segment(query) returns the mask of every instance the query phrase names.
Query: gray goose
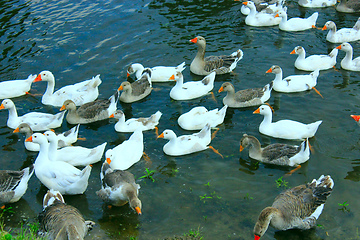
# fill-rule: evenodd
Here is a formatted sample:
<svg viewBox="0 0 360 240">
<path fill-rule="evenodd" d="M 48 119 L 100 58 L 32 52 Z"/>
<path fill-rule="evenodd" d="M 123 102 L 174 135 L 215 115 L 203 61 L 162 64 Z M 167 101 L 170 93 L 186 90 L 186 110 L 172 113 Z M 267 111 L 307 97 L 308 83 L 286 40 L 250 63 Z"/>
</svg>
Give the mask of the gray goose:
<svg viewBox="0 0 360 240">
<path fill-rule="evenodd" d="M 195 43 L 198 47 L 198 51 L 190 66 L 190 71 L 195 74 L 200 75 L 207 75 L 214 71 L 218 74 L 223 74 L 230 73 L 236 66 L 239 60 L 243 59 L 243 52 L 239 49 L 231 54 L 231 55 L 209 56 L 208 55 L 205 59 L 206 42 L 205 38 L 201 36 L 198 36 L 190 40 L 190 42 Z"/>
<path fill-rule="evenodd" d="M 228 106 L 232 108 L 240 108 L 244 107 L 257 106 L 262 104 L 267 101 L 270 97 L 271 92 L 273 84 L 273 82 L 270 83 L 266 85 L 262 88 L 256 88 L 246 89 L 235 92 L 235 89 L 233 85 L 229 82 L 224 82 L 218 91 L 219 93 L 225 91 L 227 92 L 227 94 L 223 99 L 223 104 Z"/>
<path fill-rule="evenodd" d="M 303 163 L 309 159 L 310 151 L 310 147 L 307 139 L 302 142 L 300 146 L 284 144 L 280 143 L 271 144 L 265 147 L 266 148 L 261 148 L 261 145 L 259 141 L 256 137 L 250 135 L 244 134 L 240 142 L 240 152 L 247 147 L 249 147 L 249 156 L 252 158 L 262 162 L 272 164 L 284 166 L 299 166 Z"/>
<path fill-rule="evenodd" d="M 5 204 L 10 203 L 16 202 L 24 195 L 26 191 L 28 186 L 28 182 L 32 175 L 34 171 L 34 166 L 32 165 L 20 171 L 4 170 L 0 170 L 0 207 L 3 208 Z"/>
<path fill-rule="evenodd" d="M 264 234 L 268 228 L 269 225 L 279 230 L 298 229 L 306 230 L 315 226 L 316 222 L 322 211 L 327 198 L 331 193 L 334 185 L 333 181 L 329 175 L 325 176 L 323 175 L 317 180 L 313 178 L 312 182 L 294 187 L 283 192 L 276 197 L 271 207 L 267 207 L 262 210 L 256 223 L 254 229 L 255 240 L 259 240 Z"/>
<path fill-rule="evenodd" d="M 340 0 L 340 3 L 337 5 L 336 10 L 340 12 L 351 13 L 356 12 L 360 12 L 360 2 L 357 0 Z"/>
<path fill-rule="evenodd" d="M 105 202 L 115 206 L 122 206 L 129 202 L 130 207 L 134 210 L 140 215 L 142 206 L 141 202 L 138 197 L 138 190 L 140 189 L 140 185 L 136 184 L 135 181 L 134 175 L 129 172 L 117 169 L 117 170 L 111 169 L 110 164 L 105 161 L 102 166 L 100 176 L 102 183 L 102 188 L 95 193 Z"/>
<path fill-rule="evenodd" d="M 151 77 L 151 70 L 150 68 L 146 68 L 143 72 L 141 77 L 137 80 L 132 83 L 128 82 L 129 81 L 122 82 L 118 90 L 119 91 L 123 90 L 123 91 L 120 96 L 120 101 L 127 103 L 130 103 L 141 100 L 150 94 L 152 90 Z"/>
<path fill-rule="evenodd" d="M 92 102 L 86 103 L 77 108 L 75 104 L 72 100 L 66 100 L 60 110 L 68 110 L 68 113 L 66 117 L 67 122 L 71 124 L 85 124 L 106 119 L 117 110 L 117 104 L 119 97 L 119 92 L 117 91 L 108 99 L 98 99 Z"/>
<path fill-rule="evenodd" d="M 65 239 L 74 240 L 83 239 L 89 230 L 91 230 L 95 223 L 91 221 L 85 221 L 82 215 L 79 210 L 72 206 L 66 204 L 60 192 L 50 189 L 45 195 L 43 201 L 43 212 L 39 214 L 40 230 L 40 234 L 44 236 L 49 240 L 56 239 L 56 240 Z"/>
</svg>

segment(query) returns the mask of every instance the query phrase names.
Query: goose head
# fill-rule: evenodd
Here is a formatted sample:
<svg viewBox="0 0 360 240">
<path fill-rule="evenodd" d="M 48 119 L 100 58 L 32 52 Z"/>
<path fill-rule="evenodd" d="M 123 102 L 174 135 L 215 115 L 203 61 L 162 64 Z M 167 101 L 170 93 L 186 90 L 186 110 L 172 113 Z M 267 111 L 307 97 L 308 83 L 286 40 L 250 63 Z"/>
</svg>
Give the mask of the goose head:
<svg viewBox="0 0 360 240">
<path fill-rule="evenodd" d="M 144 69 L 143 65 L 139 63 L 134 63 L 130 65 L 127 70 L 127 77 L 131 76 L 130 75 L 135 73 L 139 71 L 140 72 L 142 72 Z"/>
<path fill-rule="evenodd" d="M 72 111 L 76 110 L 76 106 L 74 102 L 71 100 L 66 100 L 63 104 L 63 105 L 60 109 L 60 111 L 62 111 L 66 109 L 67 110 Z"/>
<path fill-rule="evenodd" d="M 140 215 L 142 214 L 141 211 L 142 206 L 141 201 L 137 198 L 133 198 L 129 203 L 130 207 Z"/>
<path fill-rule="evenodd" d="M 40 144 L 47 144 L 48 142 L 46 138 L 43 134 L 39 133 L 34 133 L 34 134 L 30 136 L 30 137 L 25 140 L 25 142 L 32 142 Z"/>
<path fill-rule="evenodd" d="M 122 91 L 121 90 L 125 91 L 131 89 L 131 83 L 127 81 L 124 82 L 123 81 L 118 89 L 118 91 Z"/>
<path fill-rule="evenodd" d="M 327 21 L 322 29 L 323 30 L 335 30 L 336 32 L 336 24 L 332 21 Z"/>
<path fill-rule="evenodd" d="M 110 114 L 110 118 L 114 118 L 119 120 L 125 116 L 123 112 L 124 111 L 118 110 L 116 110 L 111 116 Z"/>
<path fill-rule="evenodd" d="M 336 47 L 336 49 L 342 50 L 346 52 L 354 51 L 353 50 L 353 49 L 351 45 L 349 43 L 345 42 L 340 45 Z"/>
<path fill-rule="evenodd" d="M 270 69 L 265 72 L 267 73 L 271 73 L 278 74 L 282 72 L 281 66 L 280 68 L 278 65 L 273 65 Z"/>
<path fill-rule="evenodd" d="M 224 82 L 226 83 L 223 83 L 218 91 L 219 93 L 224 91 L 229 92 L 234 92 L 235 90 L 233 85 L 229 82 Z"/>
<path fill-rule="evenodd" d="M 265 105 L 261 105 L 258 109 L 253 112 L 255 114 L 267 115 L 271 115 L 272 113 L 272 108 L 271 110 L 270 106 L 263 104 Z"/>
<path fill-rule="evenodd" d="M 49 142 L 57 142 L 57 138 L 56 134 L 52 131 L 48 130 L 50 131 L 47 131 L 43 133 L 46 138 Z"/>
<path fill-rule="evenodd" d="M 243 136 L 240 141 L 240 152 L 242 151 L 249 146 L 253 144 L 254 141 L 257 141 L 257 139 L 253 136 L 245 134 L 243 134 Z"/>
<path fill-rule="evenodd" d="M 33 132 L 30 126 L 28 126 L 30 125 L 26 123 L 22 123 L 12 132 L 14 133 L 18 132 L 28 135 L 26 134 L 32 135 L 33 133 Z"/>
<path fill-rule="evenodd" d="M 45 70 L 45 71 L 40 72 L 36 78 L 35 78 L 34 82 L 44 81 L 49 82 L 55 82 L 55 79 L 53 74 L 49 71 Z"/>
<path fill-rule="evenodd" d="M 198 36 L 190 40 L 190 42 L 194 43 L 198 46 L 204 48 L 205 48 L 206 44 L 206 42 L 205 38 L 201 36 Z"/>
<path fill-rule="evenodd" d="M 13 101 L 9 99 L 4 99 L 1 104 L 0 106 L 0 110 L 3 109 L 9 109 L 15 107 L 15 105 Z"/>
<path fill-rule="evenodd" d="M 290 54 L 298 54 L 298 55 L 306 51 L 305 50 L 302 46 L 296 46 Z"/>
<path fill-rule="evenodd" d="M 167 130 L 169 129 L 165 130 L 164 129 L 163 133 L 162 133 L 156 138 L 160 138 L 169 139 L 167 140 L 175 139 L 177 137 L 175 133 L 171 130 Z"/>
</svg>

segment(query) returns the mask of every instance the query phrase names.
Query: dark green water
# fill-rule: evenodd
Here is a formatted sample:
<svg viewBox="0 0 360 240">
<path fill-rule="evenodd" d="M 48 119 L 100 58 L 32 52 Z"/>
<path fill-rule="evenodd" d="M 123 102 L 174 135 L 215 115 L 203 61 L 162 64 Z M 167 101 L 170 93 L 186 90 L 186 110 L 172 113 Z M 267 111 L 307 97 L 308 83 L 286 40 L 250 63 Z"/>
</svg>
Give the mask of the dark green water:
<svg viewBox="0 0 360 240">
<path fill-rule="evenodd" d="M 274 79 L 274 75 L 264 73 L 274 64 L 281 66 L 285 76 L 303 73 L 293 67 L 296 56 L 289 54 L 295 46 L 302 45 L 309 54 L 325 54 L 338 45 L 325 42 L 326 32 L 314 29 L 298 33 L 280 32 L 277 27 L 259 28 L 246 26 L 240 11 L 241 3 L 230 1 L 125 1 L 0 1 L 0 80 L 21 79 L 44 70 L 52 71 L 56 79 L 56 89 L 101 74 L 100 97 L 108 98 L 126 77 L 126 69 L 132 62 L 139 62 L 146 66 L 170 65 L 174 66 L 186 61 L 187 67 L 183 72 L 185 81 L 202 79 L 190 73 L 189 66 L 198 49 L 188 41 L 199 34 L 207 38 L 207 54 L 229 54 L 241 47 L 245 54 L 234 73 L 216 77 L 214 92 L 216 101 L 209 95 L 192 101 L 174 101 L 169 98 L 169 92 L 174 83 L 153 84 L 154 89 L 150 96 L 141 102 L 130 104 L 119 104 L 119 109 L 123 109 L 127 118 L 149 116 L 159 110 L 163 112 L 158 130 L 172 129 L 179 135 L 192 133 L 182 130 L 177 124 L 177 117 L 196 106 L 202 105 L 210 109 L 222 107 L 222 99 L 226 94 L 216 92 L 224 81 L 231 81 L 237 90 L 254 87 L 261 87 Z M 99 174 L 101 163 L 95 164 L 90 177 L 89 186 L 84 195 L 65 197 L 66 202 L 80 209 L 86 218 L 97 223 L 86 239 L 161 239 L 185 233 L 192 229 L 201 229 L 205 239 L 253 239 L 252 231 L 258 215 L 264 207 L 269 206 L 282 189 L 277 187 L 275 181 L 291 169 L 259 164 L 247 156 L 247 150 L 239 154 L 239 141 L 244 132 L 258 137 L 263 145 L 278 142 L 297 144 L 299 143 L 273 139 L 260 134 L 257 129 L 263 117 L 252 113 L 256 107 L 247 109 L 229 109 L 224 122 L 211 145 L 224 155 L 224 160 L 210 150 L 181 157 L 171 157 L 164 155 L 162 148 L 166 141 L 157 138 L 152 130 L 144 133 L 145 150 L 151 159 L 151 163 L 142 160 L 128 170 L 138 178 L 144 174 L 145 167 L 155 171 L 155 183 L 148 179 L 137 180 L 141 186 L 140 195 L 143 205 L 143 215 L 138 216 L 127 206 L 109 209 L 94 193 L 100 188 Z M 309 161 L 292 176 L 283 178 L 291 186 L 299 185 L 325 174 L 330 174 L 335 182 L 335 186 L 318 221 L 319 227 L 308 231 L 276 231 L 270 227 L 262 239 L 358 239 L 360 196 L 359 190 L 360 171 L 359 148 L 359 128 L 349 115 L 359 113 L 359 73 L 340 70 L 340 62 L 345 53 L 339 51 L 337 70 L 321 71 L 317 87 L 324 99 L 312 91 L 295 94 L 282 94 L 273 92 L 269 102 L 275 109 L 274 120 L 291 119 L 307 123 L 324 120 L 315 137 L 310 141 L 314 149 Z M 29 165 L 35 160 L 37 154 L 25 151 L 23 144 L 24 137 L 16 134 L 6 126 L 7 112 L 1 111 L 0 118 L 1 169 L 20 169 Z M 42 210 L 42 199 L 47 190 L 34 175 L 30 181 L 28 190 L 20 201 L 11 205 L 16 213 L 5 213 L 5 222 L 9 227 L 18 228 L 20 222 L 35 222 L 37 214 Z M 79 141 L 77 145 L 92 147 L 108 141 L 107 148 L 112 148 L 128 138 L 130 134 L 115 133 L 113 119 L 95 124 L 81 126 L 80 135 L 87 138 L 85 142 Z M 322 27 L 327 20 L 333 20 L 339 28 L 353 26 L 359 15 L 337 13 L 334 8 L 319 9 L 318 27 Z M 58 109 L 42 105 L 40 96 L 27 96 L 14 99 L 19 115 L 32 111 L 38 111 L 55 113 Z M 296 1 L 288 1 L 288 15 L 304 17 L 310 15 L 315 10 L 299 8 Z M 45 91 L 46 83 L 34 83 L 31 92 L 41 94 Z M 359 42 L 353 42 L 354 56 L 360 55 Z M 346 200 L 350 212 L 338 210 Z M 65 123 L 57 131 L 64 131 L 72 127 Z M 205 194 L 213 198 L 201 199 Z"/>
</svg>

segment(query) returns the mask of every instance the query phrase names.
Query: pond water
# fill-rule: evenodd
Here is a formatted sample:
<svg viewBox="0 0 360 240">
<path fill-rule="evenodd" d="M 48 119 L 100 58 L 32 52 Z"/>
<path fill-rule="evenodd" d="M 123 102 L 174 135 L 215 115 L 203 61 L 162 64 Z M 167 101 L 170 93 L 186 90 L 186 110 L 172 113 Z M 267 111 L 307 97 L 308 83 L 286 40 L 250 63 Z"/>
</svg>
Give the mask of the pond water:
<svg viewBox="0 0 360 240">
<path fill-rule="evenodd" d="M 359 139 L 360 128 L 349 115 L 360 113 L 359 102 L 360 74 L 340 69 L 340 62 L 345 52 L 339 51 L 337 68 L 320 72 L 317 88 L 324 98 L 311 91 L 294 94 L 284 94 L 273 92 L 269 102 L 275 109 L 274 120 L 291 119 L 307 123 L 324 120 L 315 136 L 310 142 L 314 149 L 308 162 L 292 175 L 288 177 L 284 176 L 291 168 L 264 165 L 249 158 L 246 151 L 239 153 L 239 141 L 244 133 L 256 136 L 264 146 L 276 142 L 295 144 L 300 142 L 275 139 L 260 134 L 258 128 L 263 117 L 252 113 L 257 107 L 242 109 L 228 109 L 225 120 L 211 144 L 223 155 L 224 159 L 210 150 L 179 157 L 166 156 L 161 149 L 167 140 L 157 139 L 154 131 L 144 132 L 145 151 L 152 161 L 142 160 L 128 170 L 138 178 L 144 175 L 145 168 L 156 171 L 153 176 L 155 183 L 145 177 L 136 181 L 141 185 L 140 198 L 143 204 L 143 214 L 139 216 L 127 206 L 109 209 L 94 193 L 100 188 L 99 174 L 102 163 L 95 164 L 90 177 L 88 190 L 82 195 L 64 197 L 66 202 L 78 208 L 88 220 L 96 221 L 96 225 L 85 239 L 162 239 L 186 233 L 191 229 L 200 229 L 205 239 L 252 239 L 254 225 L 261 210 L 272 204 L 273 200 L 284 188 L 276 186 L 276 180 L 282 177 L 290 187 L 305 183 L 324 174 L 330 174 L 335 182 L 335 187 L 325 206 L 316 228 L 306 231 L 277 231 L 270 227 L 262 239 L 359 239 L 360 201 L 359 182 L 360 178 Z M 325 54 L 338 45 L 325 41 L 327 31 L 315 29 L 297 33 L 282 32 L 276 27 L 259 28 L 246 26 L 244 21 L 245 17 L 240 13 L 241 3 L 229 0 L 225 1 L 126 0 L 118 1 L 9 1 L 0 1 L 0 53 L 0 80 L 21 79 L 44 70 L 52 71 L 56 79 L 56 89 L 101 74 L 100 98 L 108 98 L 126 78 L 126 68 L 135 61 L 151 67 L 160 65 L 175 66 L 185 61 L 187 67 L 183 72 L 185 81 L 203 78 L 190 73 L 189 66 L 197 51 L 196 46 L 188 41 L 199 34 L 207 39 L 207 54 L 229 54 L 240 48 L 244 51 L 244 56 L 233 73 L 216 77 L 214 92 L 216 101 L 210 95 L 189 101 L 174 101 L 168 96 L 173 83 L 154 83 L 151 95 L 142 101 L 131 104 L 119 103 L 118 108 L 123 110 L 127 118 L 149 116 L 159 110 L 163 113 L 158 130 L 172 129 L 179 135 L 193 133 L 181 129 L 177 123 L 177 117 L 194 107 L 201 105 L 209 109 L 220 108 L 225 94 L 217 92 L 223 82 L 231 81 L 237 90 L 263 86 L 274 79 L 274 74 L 264 74 L 274 64 L 281 66 L 285 76 L 306 73 L 294 69 L 295 56 L 289 54 L 297 44 L 303 46 L 309 54 Z M 23 144 L 24 136 L 14 134 L 6 125 L 8 114 L 4 109 L 0 114 L 0 139 L 1 169 L 20 169 L 33 163 L 38 154 L 26 151 Z M 29 223 L 36 222 L 38 213 L 42 210 L 42 199 L 47 190 L 34 175 L 30 181 L 28 190 L 20 201 L 11 205 L 15 213 L 4 213 L 5 221 L 8 227 L 18 228 L 20 222 Z M 80 126 L 80 134 L 87 141 L 78 141 L 75 145 L 93 147 L 107 141 L 107 150 L 129 138 L 130 134 L 117 133 L 114 129 L 115 120 L 106 120 L 102 122 Z M 337 13 L 334 7 L 323 9 L 305 9 L 298 6 L 297 1 L 288 1 L 288 16 L 307 17 L 315 11 L 319 12 L 317 26 L 322 28 L 327 20 L 333 20 L 338 28 L 352 27 L 360 15 Z M 40 95 L 19 97 L 14 100 L 20 115 L 32 111 L 56 113 L 59 109 L 42 105 Z M 32 93 L 43 94 L 47 85 L 41 82 L 32 84 Z M 359 42 L 353 42 L 354 56 L 360 55 Z M 73 127 L 65 122 L 56 132 L 64 131 Z M 339 210 L 344 202 L 348 204 L 347 211 Z"/>
</svg>

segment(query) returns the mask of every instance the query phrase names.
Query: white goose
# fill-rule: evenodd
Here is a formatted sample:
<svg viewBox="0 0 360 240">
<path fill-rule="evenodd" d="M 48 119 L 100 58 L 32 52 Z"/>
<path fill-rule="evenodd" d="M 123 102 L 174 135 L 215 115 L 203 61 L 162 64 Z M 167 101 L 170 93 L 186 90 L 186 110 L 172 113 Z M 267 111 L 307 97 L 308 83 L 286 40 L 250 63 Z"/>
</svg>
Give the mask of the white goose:
<svg viewBox="0 0 360 240">
<path fill-rule="evenodd" d="M 352 71 L 360 71 L 360 56 L 356 58 L 353 59 L 353 49 L 351 45 L 349 43 L 345 42 L 346 43 L 343 43 L 337 47 L 336 48 L 340 50 L 345 51 L 346 55 L 345 56 L 342 60 L 341 63 L 341 67 L 344 69 Z"/>
<path fill-rule="evenodd" d="M 55 79 L 53 74 L 49 71 L 43 71 L 39 73 L 34 82 L 45 81 L 47 82 L 47 88 L 42 98 L 42 103 L 46 105 L 51 105 L 57 107 L 61 107 L 65 101 L 69 99 L 73 101 L 78 106 L 82 105 L 85 103 L 93 101 L 99 96 L 98 87 L 101 83 L 100 75 L 98 75 L 89 80 L 84 81 L 77 83 L 73 85 L 69 85 L 61 88 L 54 93 L 55 83 Z"/>
<path fill-rule="evenodd" d="M 29 75 L 27 79 L 23 80 L 16 80 L 2 81 L 0 84 L 0 99 L 12 98 L 22 96 L 26 94 L 30 91 L 31 86 L 36 77 L 36 75 Z"/>
<path fill-rule="evenodd" d="M 275 15 L 262 12 L 257 12 L 254 2 L 250 1 L 243 2 L 243 4 L 247 6 L 250 10 L 249 14 L 246 16 L 245 21 L 246 25 L 258 27 L 265 26 L 274 26 L 279 25 L 279 24 L 281 20 L 280 18 L 275 18 Z"/>
<path fill-rule="evenodd" d="M 333 43 L 340 43 L 347 42 L 356 41 L 360 39 L 360 17 L 352 28 L 342 28 L 339 30 L 337 30 L 336 25 L 333 21 L 327 21 L 322 29 L 323 30 L 329 30 L 328 34 L 327 32 L 326 40 Z"/>
<path fill-rule="evenodd" d="M 183 76 L 181 72 L 177 72 L 176 74 L 178 78 L 175 85 L 171 90 L 170 93 L 170 97 L 175 100 L 188 100 L 197 98 L 203 96 L 207 94 L 213 89 L 216 72 L 215 71 L 204 77 L 201 81 L 191 81 L 184 83 L 183 82 Z"/>
<path fill-rule="evenodd" d="M 200 132 L 195 133 L 191 135 L 184 135 L 177 137 L 173 131 L 168 129 L 163 131 L 164 132 L 157 137 L 162 138 L 169 140 L 164 146 L 163 149 L 164 153 L 171 156 L 179 156 L 193 153 L 201 151 L 210 148 L 220 155 L 213 147 L 209 145 L 211 141 L 211 128 L 208 123 Z"/>
<path fill-rule="evenodd" d="M 39 234 L 47 239 L 84 239 L 88 231 L 92 229 L 96 222 L 89 221 L 85 221 L 82 215 L 78 209 L 70 205 L 66 204 L 63 197 L 60 192 L 51 189 L 44 195 L 43 202 L 43 211 L 39 214 L 39 218 L 40 226 Z"/>
<path fill-rule="evenodd" d="M 322 8 L 331 6 L 335 6 L 335 5 L 337 2 L 337 0 L 299 0 L 298 3 L 300 6 L 310 8 Z"/>
<path fill-rule="evenodd" d="M 106 160 L 110 165 L 112 169 L 116 169 L 125 170 L 129 168 L 140 160 L 143 154 L 144 149 L 143 134 L 141 130 L 137 128 L 129 138 L 129 139 L 123 142 L 114 148 L 106 151 L 105 156 Z"/>
<path fill-rule="evenodd" d="M 78 132 L 79 128 L 79 125 L 78 125 L 65 132 L 61 133 L 56 136 L 58 140 L 58 148 L 63 148 L 61 147 L 69 146 L 73 143 L 77 141 Z M 33 133 L 33 132 L 29 124 L 25 123 L 22 123 L 12 132 L 15 133 L 19 132 L 25 134 L 25 140 L 30 137 Z M 29 151 L 38 151 L 41 149 L 40 148 L 39 144 L 31 142 L 24 142 L 25 148 Z"/>
<path fill-rule="evenodd" d="M 26 123 L 30 126 L 33 131 L 39 131 L 48 130 L 54 128 L 60 127 L 63 121 L 64 116 L 65 112 L 60 112 L 54 115 L 52 114 L 36 112 L 31 112 L 19 117 L 16 109 L 15 105 L 12 100 L 8 99 L 4 99 L 0 105 L 0 109 L 8 109 L 9 115 L 7 122 L 7 126 L 10 128 L 15 129 L 22 123 Z"/>
<path fill-rule="evenodd" d="M 287 77 L 283 79 L 283 73 L 281 67 L 277 66 L 278 65 L 273 65 L 270 69 L 265 72 L 268 73 L 273 73 L 275 74 L 275 78 L 273 81 L 273 88 L 275 91 L 288 93 L 305 91 L 313 89 L 321 96 L 322 96 L 318 90 L 315 87 L 317 83 L 317 79 L 319 75 L 319 71 L 318 69 L 306 75 L 292 75 Z"/>
<path fill-rule="evenodd" d="M 264 116 L 264 118 L 259 127 L 259 130 L 262 134 L 277 138 L 287 139 L 294 140 L 309 138 L 313 137 L 322 121 L 318 121 L 310 124 L 306 124 L 291 120 L 281 120 L 276 122 L 272 122 L 272 109 L 267 105 L 262 105 L 252 113 L 256 114 L 260 114 Z"/>
<path fill-rule="evenodd" d="M 316 226 L 316 222 L 322 211 L 327 198 L 331 194 L 334 184 L 334 183 L 330 176 L 321 175 L 319 179 L 314 179 L 309 183 L 294 187 L 290 189 L 286 190 L 276 197 L 271 207 L 267 207 L 261 211 L 254 228 L 254 232 L 255 240 L 259 240 L 265 233 L 269 225 L 279 230 L 298 229 L 306 230 Z"/>
<path fill-rule="evenodd" d="M 26 191 L 28 186 L 28 182 L 32 175 L 34 171 L 34 166 L 32 165 L 25 168 L 20 171 L 6 170 L 0 170 L 0 207 L 3 208 L 4 204 L 16 202 L 24 195 Z"/>
<path fill-rule="evenodd" d="M 176 76 L 176 72 L 181 72 L 186 68 L 185 66 L 185 62 L 184 62 L 177 66 L 178 67 L 160 66 L 152 67 L 151 70 L 151 82 L 164 82 L 177 80 Z M 130 75 L 135 73 L 136 79 L 140 79 L 143 71 L 145 69 L 142 64 L 138 63 L 134 63 L 128 68 L 127 73 L 127 77 L 131 76 Z"/>
<path fill-rule="evenodd" d="M 218 108 L 208 111 L 204 106 L 200 106 L 192 108 L 191 110 L 187 112 L 182 114 L 177 120 L 180 127 L 186 130 L 200 130 L 204 128 L 206 124 L 210 124 L 210 127 L 214 128 L 218 125 L 222 124 L 224 120 L 228 106 L 226 105 L 219 110 Z"/>
<path fill-rule="evenodd" d="M 285 1 L 286 0 L 253 0 L 254 3 L 256 8 L 257 12 L 261 12 L 270 14 L 274 14 L 279 11 L 282 10 L 287 11 L 287 7 L 284 7 Z M 241 13 L 244 15 L 249 15 L 250 11 L 250 8 L 245 5 L 242 5 L 241 8 Z M 239 0 L 234 0 L 237 1 L 241 1 Z"/>
<path fill-rule="evenodd" d="M 66 162 L 74 166 L 85 166 L 96 163 L 100 161 L 103 155 L 107 142 L 104 143 L 96 147 L 92 148 L 87 148 L 79 146 L 69 146 L 58 149 L 58 141 L 57 137 L 55 133 L 51 131 L 46 131 L 44 134 L 47 139 L 49 143 L 49 156 L 48 156 L 51 161 L 61 161 Z"/>
<path fill-rule="evenodd" d="M 87 188 L 88 184 L 88 180 L 91 172 L 91 165 L 86 166 L 83 170 L 80 170 L 68 163 L 60 161 L 50 161 L 49 157 L 49 144 L 46 138 L 43 134 L 39 133 L 35 133 L 25 141 L 37 143 L 40 145 L 40 150 L 34 164 L 35 170 L 35 174 L 40 181 L 49 189 L 53 189 L 58 191 L 62 194 L 76 195 L 77 194 L 83 194 Z"/>
<path fill-rule="evenodd" d="M 121 110 L 117 110 L 115 113 L 110 116 L 110 118 L 114 118 L 118 119 L 118 121 L 115 125 L 114 127 L 117 132 L 133 132 L 137 129 L 144 131 L 150 130 L 156 128 L 162 115 L 163 114 L 159 111 L 158 111 L 147 118 L 132 118 L 125 121 L 125 115 Z"/>
<path fill-rule="evenodd" d="M 297 167 L 308 160 L 310 155 L 310 148 L 309 143 L 307 139 L 302 142 L 300 146 L 295 145 L 291 145 L 279 143 L 271 144 L 263 148 L 262 149 L 261 145 L 259 141 L 256 137 L 250 135 L 244 134 L 240 142 L 240 152 L 242 152 L 245 148 L 249 147 L 249 157 L 264 163 L 272 164 L 276 165 L 285 166 Z"/>
<path fill-rule="evenodd" d="M 318 12 L 314 12 L 312 15 L 307 18 L 302 18 L 296 17 L 289 19 L 287 19 L 287 13 L 284 11 L 279 11 L 275 16 L 276 17 L 274 18 L 279 17 L 281 18 L 281 22 L 279 24 L 279 29 L 285 31 L 303 31 L 308 29 L 315 28 L 316 23 L 318 16 Z"/>
<path fill-rule="evenodd" d="M 134 175 L 129 172 L 117 169 L 113 170 L 107 162 L 105 161 L 102 166 L 101 170 L 100 177 L 102 184 L 102 188 L 95 193 L 105 202 L 115 206 L 121 206 L 129 202 L 130 207 L 134 210 L 140 215 L 142 206 L 140 199 L 138 197 L 140 185 L 135 183 Z"/>
<path fill-rule="evenodd" d="M 321 70 L 326 70 L 332 68 L 336 65 L 336 58 L 338 54 L 338 49 L 334 48 L 328 55 L 312 55 L 305 58 L 306 54 L 305 50 L 302 46 L 298 46 L 294 48 L 294 50 L 289 54 L 298 54 L 298 56 L 294 64 L 297 69 L 307 71 L 314 71 L 318 69 Z"/>
</svg>

